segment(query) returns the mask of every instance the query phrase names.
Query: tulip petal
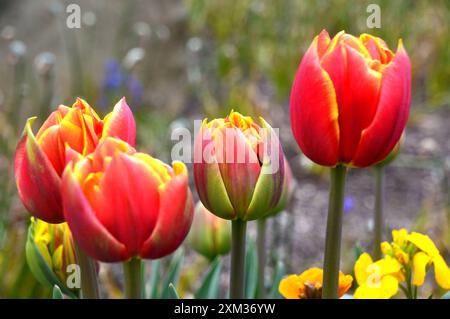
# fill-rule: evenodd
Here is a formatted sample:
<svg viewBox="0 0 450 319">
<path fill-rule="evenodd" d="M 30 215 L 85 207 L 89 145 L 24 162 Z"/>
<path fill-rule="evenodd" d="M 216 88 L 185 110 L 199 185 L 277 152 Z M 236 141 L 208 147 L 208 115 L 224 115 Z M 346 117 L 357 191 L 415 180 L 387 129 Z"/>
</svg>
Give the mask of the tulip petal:
<svg viewBox="0 0 450 319">
<path fill-rule="evenodd" d="M 236 218 L 236 214 L 229 198 L 224 184 L 222 178 L 214 151 L 214 146 L 212 142 L 211 130 L 205 127 L 202 127 L 196 139 L 195 146 L 195 159 L 193 167 L 196 188 L 201 201 L 206 208 L 217 216 L 230 220 Z"/>
<path fill-rule="evenodd" d="M 270 150 L 268 154 L 261 154 L 260 158 L 263 157 L 263 161 L 260 175 L 256 184 L 252 199 L 249 206 L 245 219 L 248 220 L 258 219 L 271 213 L 274 208 L 278 205 L 283 191 L 283 185 L 286 178 L 284 156 L 282 148 L 276 135 L 270 125 L 261 118 L 264 130 L 262 131 L 264 138 L 264 150 Z"/>
<path fill-rule="evenodd" d="M 61 139 L 70 146 L 74 150 L 81 154 L 86 155 L 85 151 L 87 142 L 87 137 L 85 127 L 82 116 L 79 109 L 73 108 L 69 110 L 69 111 L 59 124 Z"/>
<path fill-rule="evenodd" d="M 50 115 L 44 122 L 36 135 L 36 138 L 39 138 L 41 134 L 45 131 L 50 127 L 59 124 L 65 115 L 69 112 L 70 108 L 64 105 L 59 105 L 57 109 L 58 110 L 53 111 Z"/>
<path fill-rule="evenodd" d="M 401 40 L 400 42 L 395 57 L 384 70 L 381 83 L 380 95 L 376 113 L 372 122 L 362 133 L 360 142 L 352 161 L 353 165 L 359 167 L 366 167 L 382 160 L 388 155 L 398 142 L 406 125 L 407 120 L 410 108 L 411 96 L 411 65 L 407 54 L 403 47 Z"/>
<path fill-rule="evenodd" d="M 370 125 L 376 112 L 381 80 L 381 74 L 371 69 L 364 55 L 355 49 L 355 47 L 361 47 L 366 51 L 365 47 L 352 37 L 348 35 L 344 35 L 342 41 L 336 45 L 334 50 L 324 55 L 321 61 L 322 66 L 326 71 L 332 80 L 335 90 L 339 111 L 340 147 L 340 161 L 346 163 L 351 162 L 360 140 L 362 131 Z"/>
<path fill-rule="evenodd" d="M 418 252 L 414 255 L 413 260 L 413 284 L 417 286 L 421 286 L 423 285 L 426 274 L 426 269 L 431 259 L 428 255 L 423 252 Z"/>
<path fill-rule="evenodd" d="M 218 165 L 223 182 L 227 191 L 228 197 L 236 213 L 240 218 L 244 219 L 253 196 L 256 183 L 260 174 L 261 168 L 257 155 L 250 145 L 247 141 L 241 130 L 237 128 L 221 127 L 214 132 L 213 143 Z"/>
<path fill-rule="evenodd" d="M 184 240 L 188 234 L 193 218 L 193 204 L 192 195 L 189 189 L 187 171 L 185 165 L 180 162 L 175 162 L 173 166 L 179 166 L 181 171 L 165 184 L 160 196 L 160 209 L 156 226 L 150 237 L 144 243 L 140 251 L 140 257 L 154 259 L 163 257 L 175 251 Z"/>
<path fill-rule="evenodd" d="M 293 133 L 297 142 L 305 155 L 313 161 L 321 165 L 328 166 L 335 166 L 338 161 L 339 140 L 338 109 L 334 87 L 328 74 L 324 71 L 320 65 L 317 49 L 318 38 L 316 37 L 304 56 L 301 62 L 294 81 L 290 101 L 290 114 Z"/>
<path fill-rule="evenodd" d="M 65 147 L 62 139 L 61 138 L 59 127 L 58 124 L 50 127 L 45 131 L 41 134 L 37 141 L 40 147 L 52 164 L 58 176 L 61 176 L 65 166 Z"/>
<path fill-rule="evenodd" d="M 98 219 L 115 238 L 126 246 L 129 254 L 134 255 L 138 254 L 143 243 L 151 235 L 154 230 L 158 216 L 160 205 L 160 196 L 158 190 L 159 182 L 143 159 L 122 153 L 118 153 L 111 161 L 101 179 L 98 192 L 94 192 L 94 198 L 90 201 Z"/>
<path fill-rule="evenodd" d="M 24 205 L 31 214 L 49 223 L 59 223 L 64 221 L 63 211 L 61 205 L 60 178 L 47 157 L 38 144 L 34 135 L 31 129 L 31 125 L 35 118 L 31 118 L 27 120 L 23 136 L 17 147 L 15 155 L 14 167 L 15 177 L 18 189 L 19 196 Z"/>
<path fill-rule="evenodd" d="M 136 142 L 136 126 L 134 118 L 132 113 L 124 97 L 115 105 L 115 106 L 112 112 L 108 114 L 105 118 L 104 123 L 103 133 L 102 137 L 104 138 L 108 136 L 112 137 L 116 137 L 121 139 L 125 141 L 129 144 L 134 147 Z"/>
<path fill-rule="evenodd" d="M 93 258 L 105 262 L 114 262 L 125 261 L 131 257 L 125 246 L 116 239 L 101 223 L 96 216 L 89 203 L 85 197 L 77 180 L 72 170 L 72 164 L 68 164 L 63 174 L 62 191 L 63 195 L 64 215 L 75 239 L 82 249 Z"/>
</svg>

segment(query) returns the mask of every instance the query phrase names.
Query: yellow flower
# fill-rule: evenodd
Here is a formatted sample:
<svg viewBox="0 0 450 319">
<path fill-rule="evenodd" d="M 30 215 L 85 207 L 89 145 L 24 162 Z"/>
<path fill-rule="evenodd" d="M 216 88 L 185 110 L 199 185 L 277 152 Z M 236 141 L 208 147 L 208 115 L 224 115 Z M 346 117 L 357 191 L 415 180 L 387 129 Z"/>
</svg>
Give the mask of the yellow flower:
<svg viewBox="0 0 450 319">
<path fill-rule="evenodd" d="M 408 242 L 408 232 L 406 229 L 402 228 L 402 229 L 392 231 L 393 242 L 400 246 L 400 247 L 405 246 Z"/>
<path fill-rule="evenodd" d="M 66 280 L 71 273 L 67 271 L 67 266 L 71 264 L 76 264 L 76 258 L 73 243 L 72 235 L 67 223 L 53 224 L 47 223 L 32 216 L 26 244 L 26 254 L 27 262 L 31 271 L 38 280 L 44 285 L 51 287 L 56 285 L 62 289 L 65 294 L 73 296 L 73 290 L 68 288 Z"/>
<path fill-rule="evenodd" d="M 356 290 L 354 296 L 355 299 L 388 299 L 398 293 L 399 282 L 403 280 L 403 277 L 401 273 L 402 265 L 395 259 L 389 256 L 375 262 L 374 263 L 369 254 L 363 253 L 359 258 L 355 264 L 354 269 L 356 280 L 359 286 Z"/>
<path fill-rule="evenodd" d="M 413 285 L 420 286 L 424 283 L 427 267 L 433 264 L 434 266 L 435 278 L 438 285 L 444 289 L 450 289 L 450 270 L 444 259 L 439 252 L 432 240 L 427 236 L 413 231 L 408 237 L 408 241 L 417 247 L 419 251 L 413 256 L 413 275 L 414 273 Z"/>
<path fill-rule="evenodd" d="M 393 242 L 391 243 L 385 242 L 381 243 L 381 249 L 382 253 L 386 256 L 390 256 L 395 258 L 403 265 L 408 265 L 410 262 L 410 251 L 411 246 L 408 240 L 408 233 L 406 229 L 403 228 L 398 230 L 393 230 L 392 233 Z"/>
<path fill-rule="evenodd" d="M 289 299 L 320 299 L 322 295 L 323 274 L 323 270 L 319 268 L 311 268 L 298 275 L 290 275 L 280 281 L 279 287 L 279 291 L 284 298 Z M 339 276 L 339 298 L 351 287 L 353 280 L 352 275 L 346 275 L 340 271 Z"/>
</svg>

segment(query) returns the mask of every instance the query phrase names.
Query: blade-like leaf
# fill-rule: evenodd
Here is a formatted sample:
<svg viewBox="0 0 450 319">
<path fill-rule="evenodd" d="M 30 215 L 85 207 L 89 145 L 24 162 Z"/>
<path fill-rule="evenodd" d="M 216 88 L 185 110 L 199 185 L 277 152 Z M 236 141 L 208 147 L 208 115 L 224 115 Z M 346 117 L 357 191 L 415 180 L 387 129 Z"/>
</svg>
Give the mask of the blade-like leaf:
<svg viewBox="0 0 450 319">
<path fill-rule="evenodd" d="M 146 265 L 147 267 L 145 260 L 142 260 L 140 270 L 141 268 L 141 295 L 145 300 L 146 298 L 146 277 L 145 279 L 146 271 Z"/>
<path fill-rule="evenodd" d="M 179 275 L 183 258 L 184 254 L 184 249 L 180 248 L 174 255 L 169 266 L 169 268 L 165 278 L 164 279 L 162 287 L 163 287 L 163 290 L 161 294 L 161 298 L 164 299 L 168 299 L 169 297 L 169 284 L 172 283 L 177 283 L 179 278 Z"/>
<path fill-rule="evenodd" d="M 56 285 L 55 284 L 53 288 L 52 299 L 64 299 L 63 293 L 62 293 L 60 288 Z"/>
<path fill-rule="evenodd" d="M 171 282 L 168 287 L 168 299 L 180 299 L 180 298 L 177 291 L 175 287 Z"/>
<path fill-rule="evenodd" d="M 254 299 L 256 296 L 257 287 L 258 281 L 257 277 L 258 271 L 258 264 L 257 257 L 256 246 L 254 241 L 249 241 L 248 248 L 246 256 L 245 269 L 245 297 L 248 299 Z"/>
<path fill-rule="evenodd" d="M 285 274 L 285 267 L 283 262 L 279 260 L 278 260 L 275 267 L 273 283 L 271 289 L 269 293 L 269 298 L 274 299 L 278 299 L 282 297 L 279 293 L 279 289 L 278 291 L 279 284 Z"/>
<path fill-rule="evenodd" d="M 153 260 L 151 264 L 152 265 L 151 272 L 150 287 L 149 298 L 151 299 L 155 299 L 159 298 L 158 288 L 159 284 L 160 274 L 159 276 L 160 263 L 160 259 L 156 259 L 158 260 Z"/>
<path fill-rule="evenodd" d="M 210 265 L 209 270 L 202 284 L 195 294 L 195 299 L 213 299 L 218 298 L 219 289 L 219 285 L 220 275 L 223 263 L 221 257 L 216 257 Z"/>
</svg>

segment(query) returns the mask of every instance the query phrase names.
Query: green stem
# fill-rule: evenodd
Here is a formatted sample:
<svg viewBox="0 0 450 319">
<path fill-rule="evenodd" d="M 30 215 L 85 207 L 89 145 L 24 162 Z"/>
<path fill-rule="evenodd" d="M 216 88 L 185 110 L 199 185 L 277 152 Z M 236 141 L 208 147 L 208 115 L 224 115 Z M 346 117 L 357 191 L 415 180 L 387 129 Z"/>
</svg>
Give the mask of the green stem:
<svg viewBox="0 0 450 319">
<path fill-rule="evenodd" d="M 338 165 L 334 168 L 331 168 L 331 180 L 327 223 L 324 268 L 322 298 L 327 299 L 338 299 L 338 286 L 340 259 L 341 236 L 342 230 L 342 221 L 344 194 L 346 170 L 346 166 Z"/>
<path fill-rule="evenodd" d="M 258 298 L 264 299 L 266 297 L 265 290 L 265 277 L 266 255 L 266 248 L 265 244 L 266 238 L 266 227 L 267 221 L 266 217 L 261 219 L 257 220 L 257 243 L 258 265 Z"/>
<path fill-rule="evenodd" d="M 244 297 L 245 266 L 245 255 L 246 233 L 246 222 L 239 219 L 232 221 L 232 238 L 231 261 L 230 290 L 230 299 L 243 299 Z"/>
<path fill-rule="evenodd" d="M 97 276 L 97 271 L 95 261 L 86 255 L 81 249 L 74 239 L 74 245 L 78 264 L 80 268 L 81 276 L 81 294 L 82 298 L 87 299 L 99 299 L 99 292 Z"/>
<path fill-rule="evenodd" d="M 384 167 L 374 167 L 375 175 L 375 197 L 374 220 L 374 228 L 373 251 L 373 255 L 375 261 L 381 259 L 381 245 L 383 234 L 383 213 L 384 191 Z"/>
<path fill-rule="evenodd" d="M 141 282 L 142 269 L 141 271 L 142 264 L 141 260 L 137 258 L 133 258 L 127 262 L 123 263 L 124 276 L 125 282 L 125 295 L 127 299 L 142 299 L 142 291 Z"/>
</svg>

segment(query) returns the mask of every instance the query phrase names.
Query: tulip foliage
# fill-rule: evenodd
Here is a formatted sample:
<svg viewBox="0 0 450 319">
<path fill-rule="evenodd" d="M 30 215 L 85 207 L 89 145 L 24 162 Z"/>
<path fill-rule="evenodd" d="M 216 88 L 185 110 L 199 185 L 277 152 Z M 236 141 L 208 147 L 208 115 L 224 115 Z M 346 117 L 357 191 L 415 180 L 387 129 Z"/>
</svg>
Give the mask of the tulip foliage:
<svg viewBox="0 0 450 319">
<path fill-rule="evenodd" d="M 103 120 L 86 101 L 78 98 L 71 107 L 61 105 L 49 115 L 35 134 L 31 127 L 37 118 L 29 118 L 15 152 L 14 173 L 20 200 L 32 216 L 26 246 L 26 255 L 30 270 L 41 283 L 53 289 L 54 298 L 72 297 L 99 298 L 97 275 L 103 263 L 123 262 L 125 297 L 179 298 L 186 294 L 180 287 L 190 281 L 181 275 L 185 251 L 181 246 L 186 238 L 191 248 L 205 257 L 202 261 L 207 267 L 202 283 L 196 286 L 195 298 L 215 298 L 219 296 L 224 257 L 231 251 L 229 291 L 231 298 L 282 297 L 293 299 L 341 298 L 355 286 L 354 298 L 392 298 L 402 289 L 407 298 L 415 298 L 430 268 L 434 268 L 435 282 L 443 289 L 450 289 L 450 269 L 433 241 L 426 235 L 401 229 L 393 231 L 392 242 L 382 242 L 381 208 L 377 208 L 374 260 L 368 253 L 360 254 L 354 266 L 354 278 L 340 271 L 340 252 L 346 172 L 348 168 L 383 167 L 397 155 L 410 110 L 411 96 L 411 65 L 401 39 L 395 52 L 380 38 L 365 34 L 356 37 L 342 31 L 332 38 L 323 30 L 313 41 L 302 58 L 293 82 L 290 100 L 290 115 L 293 137 L 304 154 L 315 163 L 331 168 L 330 195 L 323 268 L 310 268 L 300 274 L 285 276 L 284 264 L 277 260 L 270 286 L 266 286 L 266 221 L 286 209 L 295 185 L 294 173 L 284 152 L 276 130 L 261 117 L 257 119 L 232 111 L 224 118 L 204 119 L 194 143 L 195 151 L 192 174 L 199 201 L 194 209 L 194 197 L 190 188 L 188 165 L 176 160 L 169 164 L 136 149 L 136 126 L 133 114 L 124 97 Z M 144 259 L 152 259 L 151 290 L 147 291 L 142 265 Z M 247 222 L 257 221 L 258 241 L 247 240 Z M 81 288 L 67 271 L 81 266 Z M 158 260 L 175 252 L 166 270 L 160 269 L 165 263 Z M 195 265 L 189 270 L 198 275 L 204 269 Z M 376 193 L 383 194 L 381 181 Z"/>
</svg>

